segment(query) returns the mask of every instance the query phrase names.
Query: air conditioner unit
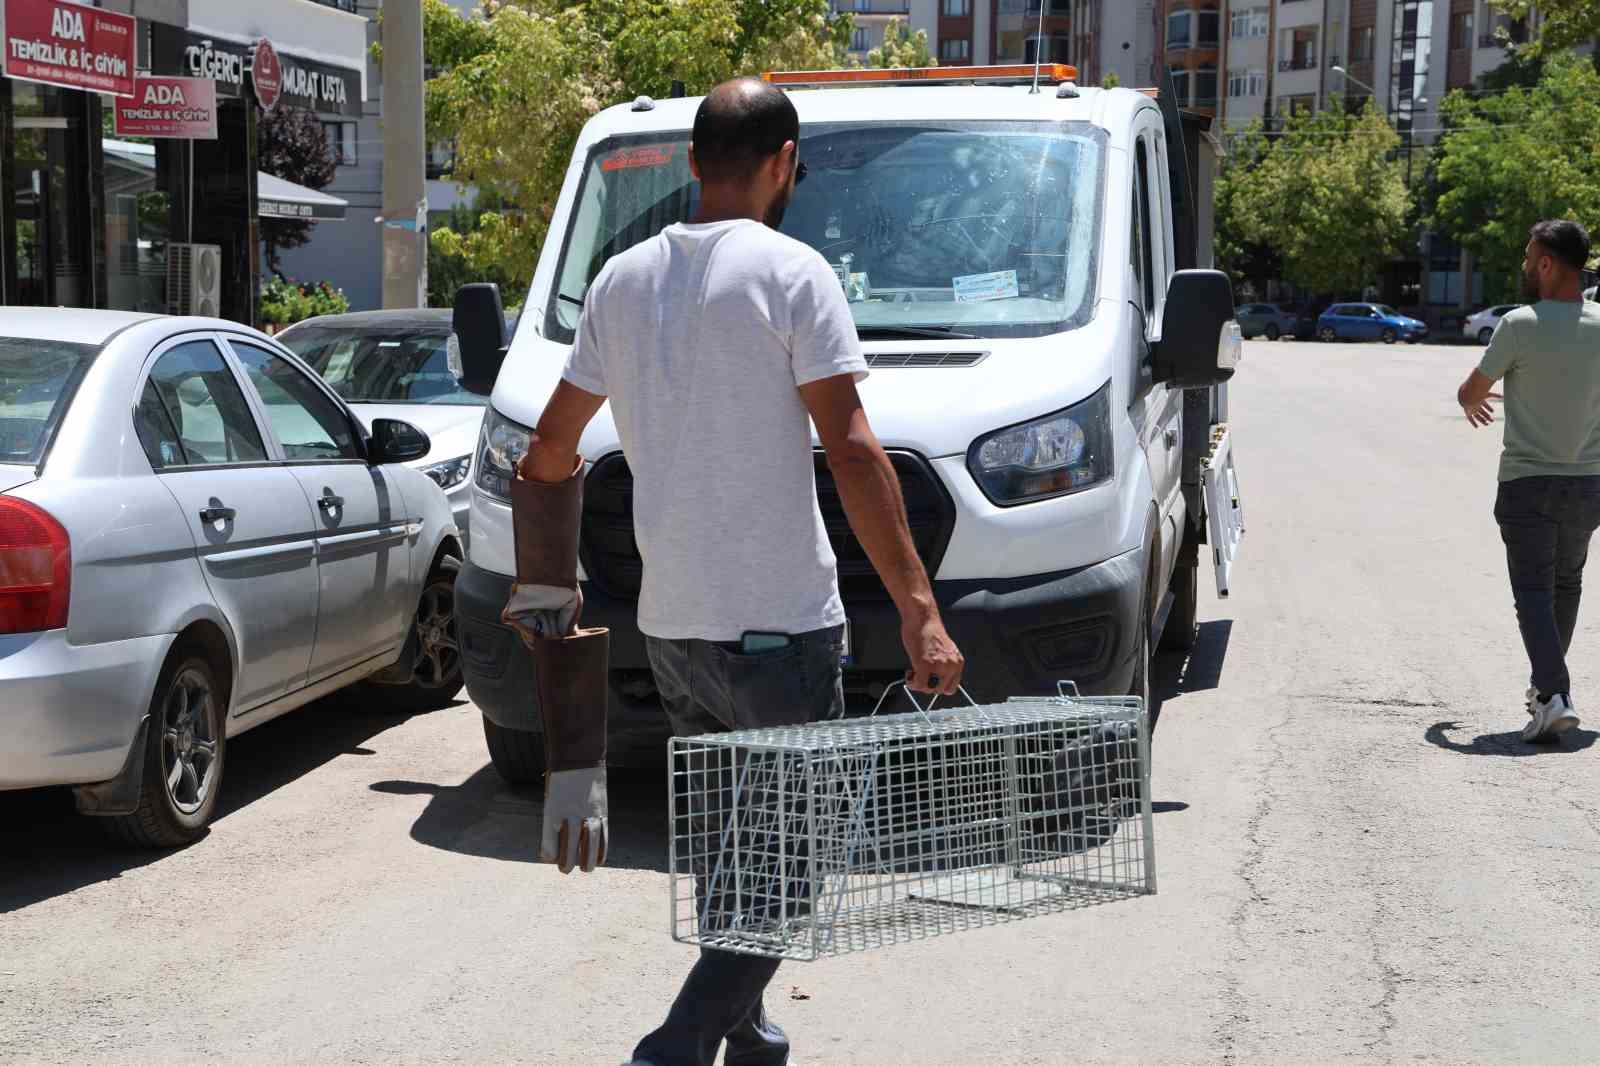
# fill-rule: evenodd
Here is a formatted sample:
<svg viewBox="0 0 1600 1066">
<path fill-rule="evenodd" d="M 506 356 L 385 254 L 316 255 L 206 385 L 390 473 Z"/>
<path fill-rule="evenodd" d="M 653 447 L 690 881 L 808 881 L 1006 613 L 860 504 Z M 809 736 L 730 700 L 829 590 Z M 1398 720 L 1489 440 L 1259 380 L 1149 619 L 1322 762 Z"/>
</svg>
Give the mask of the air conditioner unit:
<svg viewBox="0 0 1600 1066">
<path fill-rule="evenodd" d="M 167 306 L 170 314 L 219 317 L 221 309 L 221 251 L 219 246 L 211 244 L 172 243 L 168 245 L 167 266 Z"/>
</svg>

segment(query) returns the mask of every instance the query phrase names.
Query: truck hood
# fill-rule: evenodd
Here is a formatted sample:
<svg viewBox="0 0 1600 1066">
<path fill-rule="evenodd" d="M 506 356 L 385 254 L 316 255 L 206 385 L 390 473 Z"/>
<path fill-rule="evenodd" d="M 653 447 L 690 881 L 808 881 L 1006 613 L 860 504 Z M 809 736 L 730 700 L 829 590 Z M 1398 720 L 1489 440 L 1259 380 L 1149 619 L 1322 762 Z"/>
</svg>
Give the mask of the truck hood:
<svg viewBox="0 0 1600 1066">
<path fill-rule="evenodd" d="M 886 447 L 911 449 L 929 458 L 964 454 L 978 436 L 1068 407 L 1094 394 L 1111 377 L 1116 360 L 1116 325 L 1121 308 L 1113 301 L 1103 301 L 1092 321 L 1079 329 L 1040 338 L 869 342 L 862 345 L 870 361 L 879 360 L 859 389 L 873 429 Z M 525 331 L 516 338 L 491 396 L 494 408 L 510 419 L 531 427 L 537 420 L 563 370 L 570 348 Z M 589 461 L 617 449 L 619 443 L 609 404 L 590 422 L 579 447 Z M 972 365 L 888 366 L 900 356 L 930 357 L 953 354 L 982 356 Z"/>
<path fill-rule="evenodd" d="M 385 418 L 407 422 L 424 432 L 430 438 L 431 448 L 425 457 L 407 465 L 424 466 L 471 454 L 475 451 L 485 407 L 469 405 L 394 404 L 357 403 L 350 406 L 370 432 L 374 419 Z"/>
<path fill-rule="evenodd" d="M 36 476 L 34 467 L 30 466 L 7 464 L 0 464 L 0 493 L 6 492 L 12 489 L 35 480 Z"/>
</svg>

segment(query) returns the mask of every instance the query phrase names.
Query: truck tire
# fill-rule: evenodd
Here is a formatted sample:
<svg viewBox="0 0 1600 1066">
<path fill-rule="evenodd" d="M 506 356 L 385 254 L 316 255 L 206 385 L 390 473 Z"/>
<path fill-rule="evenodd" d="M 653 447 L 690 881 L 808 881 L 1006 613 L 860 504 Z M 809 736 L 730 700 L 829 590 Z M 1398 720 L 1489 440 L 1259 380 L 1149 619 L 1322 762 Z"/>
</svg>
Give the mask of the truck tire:
<svg viewBox="0 0 1600 1066">
<path fill-rule="evenodd" d="M 1156 709 L 1153 704 L 1151 679 L 1152 673 L 1152 652 L 1150 635 L 1154 614 L 1152 590 L 1155 584 L 1157 571 L 1156 554 L 1153 543 L 1145 554 L 1150 560 L 1142 591 L 1142 606 L 1135 630 L 1134 670 L 1130 683 L 1128 695 L 1141 698 L 1148 713 L 1151 732 L 1153 737 L 1156 718 Z"/>
<path fill-rule="evenodd" d="M 545 752 L 542 734 L 500 726 L 485 715 L 483 719 L 484 734 L 492 765 L 500 776 L 509 784 L 528 784 L 542 781 L 545 771 Z"/>
<path fill-rule="evenodd" d="M 192 646 L 175 648 L 159 675 L 151 701 L 138 806 L 131 814 L 104 818 L 105 829 L 124 843 L 140 848 L 171 848 L 190 844 L 203 836 L 215 811 L 223 777 L 225 749 L 226 690 L 208 659 Z"/>
<path fill-rule="evenodd" d="M 1195 645 L 1197 636 L 1198 581 L 1199 565 L 1180 565 L 1174 571 L 1171 588 L 1174 599 L 1160 642 L 1160 649 L 1172 651 L 1188 651 Z"/>
</svg>

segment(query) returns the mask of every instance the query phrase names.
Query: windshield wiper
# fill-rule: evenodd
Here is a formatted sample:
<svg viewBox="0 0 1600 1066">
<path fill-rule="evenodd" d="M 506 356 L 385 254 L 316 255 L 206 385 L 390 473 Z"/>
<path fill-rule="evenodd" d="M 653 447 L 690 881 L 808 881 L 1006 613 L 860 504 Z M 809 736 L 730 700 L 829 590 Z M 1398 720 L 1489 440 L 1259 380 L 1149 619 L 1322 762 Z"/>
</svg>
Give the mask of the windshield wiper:
<svg viewBox="0 0 1600 1066">
<path fill-rule="evenodd" d="M 975 335 L 958 331 L 946 326 L 918 326 L 873 325 L 869 326 L 858 326 L 858 336 L 860 340 L 881 339 L 976 339 Z"/>
</svg>

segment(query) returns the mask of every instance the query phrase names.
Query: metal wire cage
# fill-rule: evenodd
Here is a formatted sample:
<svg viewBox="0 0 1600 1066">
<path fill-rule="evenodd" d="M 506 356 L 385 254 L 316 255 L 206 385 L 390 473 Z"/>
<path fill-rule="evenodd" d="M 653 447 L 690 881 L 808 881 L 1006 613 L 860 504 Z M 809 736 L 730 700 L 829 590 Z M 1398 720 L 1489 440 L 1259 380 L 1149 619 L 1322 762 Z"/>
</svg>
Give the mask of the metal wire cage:
<svg viewBox="0 0 1600 1066">
<path fill-rule="evenodd" d="M 1138 698 L 1082 698 L 1064 693 L 1060 698 L 1020 698 L 1000 703 L 673 739 L 669 766 L 671 919 L 674 940 L 735 952 L 795 960 L 810 960 L 1151 893 L 1156 887 L 1149 786 L 1149 736 L 1146 712 Z"/>
</svg>

